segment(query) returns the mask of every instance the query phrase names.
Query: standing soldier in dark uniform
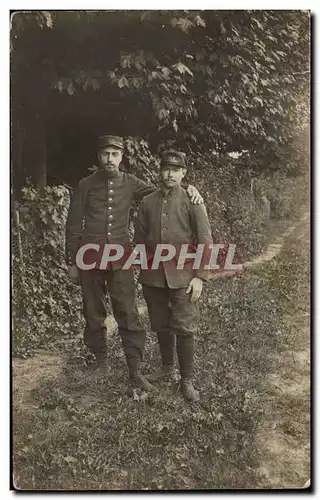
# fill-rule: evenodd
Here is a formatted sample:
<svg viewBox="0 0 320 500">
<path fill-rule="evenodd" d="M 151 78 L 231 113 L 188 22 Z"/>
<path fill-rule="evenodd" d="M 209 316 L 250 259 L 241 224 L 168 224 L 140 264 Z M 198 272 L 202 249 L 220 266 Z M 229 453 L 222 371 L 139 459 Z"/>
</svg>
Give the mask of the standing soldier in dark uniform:
<svg viewBox="0 0 320 500">
<path fill-rule="evenodd" d="M 128 250 L 130 243 L 128 226 L 130 209 L 134 200 L 139 200 L 156 189 L 133 175 L 119 171 L 124 146 L 122 137 L 104 136 L 99 138 L 98 155 L 99 168 L 95 173 L 81 180 L 75 191 L 70 204 L 66 228 L 66 256 L 69 278 L 76 284 L 81 284 L 83 297 L 83 310 L 86 323 L 84 334 L 84 342 L 91 352 L 95 355 L 98 365 L 106 368 L 106 332 L 105 321 L 107 313 L 106 293 L 108 289 L 111 300 L 114 315 L 118 325 L 129 371 L 131 385 L 150 391 L 154 388 L 141 373 L 141 364 L 146 334 L 140 322 L 136 299 L 136 290 L 132 268 L 124 271 L 120 262 L 112 262 L 106 271 L 95 269 L 85 271 L 78 268 L 76 264 L 76 255 L 79 248 L 88 243 L 96 243 L 100 245 L 117 243 Z M 189 186 L 188 193 L 193 203 L 202 203 L 202 199 L 195 187 Z"/>
<path fill-rule="evenodd" d="M 157 244 L 171 244 L 179 253 L 183 245 L 194 251 L 199 244 L 203 244 L 203 257 L 199 261 L 199 269 L 193 269 L 194 262 L 186 262 L 180 270 L 176 258 L 161 263 L 153 269 L 149 263 L 148 269 L 141 269 L 139 280 L 143 285 L 143 291 L 147 304 L 152 328 L 158 335 L 162 360 L 162 369 L 146 377 L 152 382 L 173 376 L 175 336 L 181 377 L 181 390 L 186 400 L 199 401 L 199 393 L 193 386 L 194 336 L 197 330 L 199 317 L 198 300 L 201 294 L 203 281 L 207 280 L 209 271 L 203 266 L 209 262 L 207 258 L 212 239 L 210 226 L 204 204 L 192 206 L 185 190 L 181 187 L 181 182 L 187 171 L 184 152 L 168 151 L 162 154 L 160 171 L 161 187 L 153 193 L 145 197 L 141 203 L 136 224 L 135 239 L 136 243 L 144 243 L 149 251 L 155 255 Z"/>
</svg>

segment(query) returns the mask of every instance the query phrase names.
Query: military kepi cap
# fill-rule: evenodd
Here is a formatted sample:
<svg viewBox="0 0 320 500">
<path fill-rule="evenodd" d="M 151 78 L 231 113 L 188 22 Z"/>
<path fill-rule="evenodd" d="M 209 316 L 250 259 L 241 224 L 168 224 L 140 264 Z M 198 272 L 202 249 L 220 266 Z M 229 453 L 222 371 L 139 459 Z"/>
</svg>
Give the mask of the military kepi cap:
<svg viewBox="0 0 320 500">
<path fill-rule="evenodd" d="M 187 168 L 186 160 L 186 156 L 185 153 L 179 151 L 171 150 L 167 150 L 169 151 L 164 151 L 161 155 L 161 159 L 160 164 L 161 166 L 168 165 L 175 166 L 179 168 Z"/>
<path fill-rule="evenodd" d="M 113 146 L 122 149 L 124 148 L 124 145 L 123 138 L 119 136 L 108 135 L 104 135 L 99 137 L 98 144 L 98 149 L 100 149 L 105 148 L 109 146 Z"/>
</svg>

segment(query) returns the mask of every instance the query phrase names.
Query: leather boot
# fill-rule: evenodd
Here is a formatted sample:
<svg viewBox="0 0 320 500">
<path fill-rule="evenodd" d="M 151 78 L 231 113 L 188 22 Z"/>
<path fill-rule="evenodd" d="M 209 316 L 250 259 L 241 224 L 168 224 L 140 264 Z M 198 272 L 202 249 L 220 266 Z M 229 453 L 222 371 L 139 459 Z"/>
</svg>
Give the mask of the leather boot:
<svg viewBox="0 0 320 500">
<path fill-rule="evenodd" d="M 193 386 L 192 380 L 193 376 L 193 369 L 194 347 L 194 336 L 185 336 L 177 335 L 177 353 L 179 361 L 181 378 L 181 391 L 185 399 L 189 401 L 200 401 L 200 396 L 199 392 Z"/>
<path fill-rule="evenodd" d="M 104 347 L 98 350 L 99 349 L 92 350 L 92 348 L 86 358 L 86 365 L 92 369 L 90 370 L 97 371 L 102 371 L 100 372 L 106 371 L 106 372 L 111 368 L 108 366 L 107 357 L 107 351 L 105 345 Z"/>
<path fill-rule="evenodd" d="M 189 401 L 194 402 L 200 401 L 200 393 L 194 387 L 191 379 L 183 378 L 185 379 L 181 379 L 181 391 L 185 399 Z"/>
<path fill-rule="evenodd" d="M 177 335 L 177 354 L 179 362 L 180 372 L 182 379 L 192 379 L 193 375 L 193 368 L 194 346 L 194 340 L 193 336 L 189 336 Z"/>
<path fill-rule="evenodd" d="M 130 375 L 130 386 L 132 387 L 139 388 L 145 391 L 150 393 L 157 392 L 157 388 L 149 382 L 145 376 L 140 372 L 142 371 L 138 371 Z"/>
<path fill-rule="evenodd" d="M 90 371 L 90 376 L 91 374 L 92 379 L 97 381 L 101 379 L 105 379 L 105 378 L 110 376 L 112 372 L 111 373 L 111 368 L 108 362 L 107 357 L 103 355 L 99 356 L 100 355 L 95 355 L 95 359 L 88 364 L 87 365 Z"/>
<path fill-rule="evenodd" d="M 157 334 L 159 346 L 160 348 L 161 357 L 163 366 L 173 366 L 174 364 L 174 355 L 175 339 L 175 335 L 170 332 L 158 332 Z"/>
<path fill-rule="evenodd" d="M 163 380 L 168 380 L 173 379 L 174 371 L 174 354 L 175 336 L 170 332 L 159 332 L 157 333 L 161 356 L 162 363 L 162 367 L 158 370 L 146 376 L 147 379 L 151 382 L 155 382 Z"/>
<path fill-rule="evenodd" d="M 130 386 L 133 387 L 142 389 L 147 392 L 157 392 L 157 388 L 151 384 L 141 372 L 141 360 L 137 357 L 131 357 L 127 356 L 127 363 L 129 370 L 129 374 Z"/>
</svg>

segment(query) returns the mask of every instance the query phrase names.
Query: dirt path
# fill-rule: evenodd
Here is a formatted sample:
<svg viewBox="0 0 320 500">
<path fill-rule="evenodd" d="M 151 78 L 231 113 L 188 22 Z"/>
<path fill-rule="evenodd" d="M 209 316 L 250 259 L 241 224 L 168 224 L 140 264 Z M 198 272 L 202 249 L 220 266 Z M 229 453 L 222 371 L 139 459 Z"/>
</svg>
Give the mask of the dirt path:
<svg viewBox="0 0 320 500">
<path fill-rule="evenodd" d="M 46 351 L 38 353 L 35 357 L 28 358 L 26 360 L 14 358 L 12 364 L 13 396 L 13 407 L 30 412 L 35 410 L 37 407 L 31 395 L 32 391 L 39 386 L 42 381 L 58 378 L 61 373 L 64 362 L 63 358 L 58 355 L 54 355 Z"/>
<path fill-rule="evenodd" d="M 305 488 L 310 486 L 310 349 L 310 320 L 308 308 L 310 294 L 308 284 L 302 279 L 294 293 L 294 298 L 292 302 L 292 314 L 287 314 L 284 319 L 288 328 L 292 333 L 286 347 L 282 352 L 274 354 L 273 359 L 277 370 L 266 379 L 264 409 L 268 424 L 258 431 L 256 438 L 257 446 L 261 451 L 260 486 L 274 488 Z M 306 216 L 293 231 L 292 238 L 287 244 L 298 245 L 302 256 L 309 254 L 309 226 Z"/>
</svg>

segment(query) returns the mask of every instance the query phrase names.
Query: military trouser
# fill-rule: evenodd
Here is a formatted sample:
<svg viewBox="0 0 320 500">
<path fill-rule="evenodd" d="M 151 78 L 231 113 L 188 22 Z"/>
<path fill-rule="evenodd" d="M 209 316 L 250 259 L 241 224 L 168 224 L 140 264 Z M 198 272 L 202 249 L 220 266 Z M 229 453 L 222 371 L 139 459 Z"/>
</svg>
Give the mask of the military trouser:
<svg viewBox="0 0 320 500">
<path fill-rule="evenodd" d="M 130 372 L 134 372 L 139 369 L 142 361 L 146 333 L 140 322 L 136 298 L 136 288 L 132 269 L 126 270 L 119 269 L 104 271 L 94 269 L 89 271 L 81 271 L 80 275 L 83 297 L 83 310 L 86 323 L 84 334 L 84 342 L 91 352 L 100 358 L 106 356 L 106 329 L 105 322 L 107 314 L 107 306 L 106 293 L 109 293 L 112 305 L 114 316 L 118 326 L 128 366 Z"/>
<path fill-rule="evenodd" d="M 176 338 L 176 348 L 182 378 L 192 378 L 193 374 L 194 342 L 194 336 L 197 331 L 199 316 L 199 309 L 198 302 L 190 303 L 190 294 L 186 294 L 186 288 L 172 289 L 167 287 L 162 288 L 143 285 L 143 292 L 148 308 L 152 330 L 157 332 L 163 366 L 173 366 L 174 362 L 174 347 Z"/>
</svg>

